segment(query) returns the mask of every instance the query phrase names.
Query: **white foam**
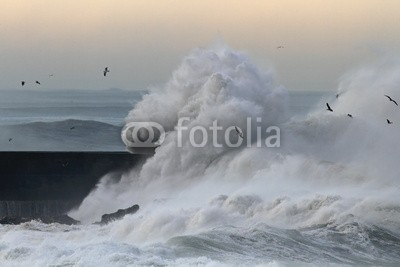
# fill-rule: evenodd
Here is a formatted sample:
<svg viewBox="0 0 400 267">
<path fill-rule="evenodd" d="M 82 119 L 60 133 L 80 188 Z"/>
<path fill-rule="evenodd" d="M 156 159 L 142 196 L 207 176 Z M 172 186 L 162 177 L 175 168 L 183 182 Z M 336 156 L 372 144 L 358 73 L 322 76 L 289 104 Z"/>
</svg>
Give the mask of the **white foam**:
<svg viewBox="0 0 400 267">
<path fill-rule="evenodd" d="M 153 121 L 161 123 L 169 132 L 166 141 L 146 163 L 123 175 L 119 183 L 111 183 L 106 175 L 78 210 L 71 213 L 74 218 L 87 222 L 98 220 L 101 214 L 137 203 L 142 206 L 137 219 L 128 222 L 134 225 L 125 230 L 124 235 L 139 242 L 164 239 L 175 235 L 195 232 L 225 224 L 250 225 L 261 221 L 284 227 L 303 227 L 345 218 L 350 214 L 382 224 L 381 216 L 367 216 L 366 203 L 370 205 L 370 212 L 385 213 L 384 210 L 400 200 L 394 189 L 399 185 L 397 161 L 400 155 L 400 141 L 395 138 L 399 130 L 398 126 L 385 124 L 386 117 L 395 114 L 397 107 L 387 101 L 383 94 L 399 97 L 400 79 L 398 63 L 363 69 L 343 79 L 339 87 L 341 94 L 337 100 L 330 100 L 335 113 L 326 112 L 323 102 L 319 111 L 312 112 L 305 120 L 291 120 L 286 117 L 286 92 L 283 86 L 276 85 L 272 72 L 262 72 L 243 54 L 232 50 L 223 44 L 207 49 L 196 49 L 185 58 L 165 87 L 152 90 L 129 114 L 127 121 Z M 189 128 L 197 125 L 210 126 L 216 118 L 225 125 L 237 125 L 245 129 L 246 117 L 262 117 L 262 126 L 279 125 L 283 135 L 282 148 L 214 148 L 211 142 L 204 148 L 194 148 L 185 139 L 182 148 L 177 148 L 175 127 L 180 116 L 190 116 Z M 400 215 L 389 208 L 384 225 L 396 225 Z M 209 204 L 222 195 L 226 195 L 226 200 L 220 205 Z M 346 113 L 353 113 L 354 119 L 347 118 Z M 114 227 L 122 227 L 126 222 L 122 221 Z"/>
</svg>

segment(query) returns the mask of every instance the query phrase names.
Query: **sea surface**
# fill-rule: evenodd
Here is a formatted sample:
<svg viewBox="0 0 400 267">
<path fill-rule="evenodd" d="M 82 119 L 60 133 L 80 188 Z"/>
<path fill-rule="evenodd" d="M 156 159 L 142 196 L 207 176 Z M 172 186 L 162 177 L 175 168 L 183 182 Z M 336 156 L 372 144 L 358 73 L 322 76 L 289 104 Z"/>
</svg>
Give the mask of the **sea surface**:
<svg viewBox="0 0 400 267">
<path fill-rule="evenodd" d="M 144 92 L 127 91 L 115 89 L 92 91 L 78 90 L 40 91 L 15 89 L 1 92 L 0 105 L 0 146 L 0 150 L 5 151 L 125 151 L 125 147 L 121 140 L 120 132 L 125 123 L 124 119 L 137 101 L 141 99 Z"/>
<path fill-rule="evenodd" d="M 144 92 L 109 91 L 3 92 L 0 103 L 2 150 L 126 150 L 120 139 L 121 128 L 127 121 L 149 121 L 161 122 L 167 131 L 165 142 L 155 150 L 155 154 L 118 177 L 106 174 L 79 206 L 67 214 L 83 224 L 71 226 L 33 221 L 14 226 L 0 224 L 0 266 L 336 266 L 351 265 L 398 266 L 400 262 L 400 184 L 398 165 L 400 154 L 399 127 L 396 122 L 400 116 L 398 107 L 386 100 L 384 93 L 400 100 L 400 66 L 389 64 L 383 66 L 363 68 L 344 77 L 335 92 L 296 92 L 276 83 L 273 73 L 262 71 L 244 54 L 223 45 L 215 48 L 194 49 L 182 62 L 163 87 Z M 278 126 L 281 134 L 280 147 L 244 146 L 233 148 L 225 144 L 218 147 L 211 141 L 201 148 L 192 146 L 188 132 L 196 126 L 209 127 L 216 119 L 225 127 L 238 126 L 254 145 L 258 137 L 250 132 L 273 125 Z M 139 203 L 140 209 L 137 213 L 103 226 L 93 224 L 104 214 L 128 207 Z M 176 125 L 179 117 L 188 117 L 188 122 L 179 147 Z M 254 128 L 246 128 L 247 118 L 255 119 Z M 325 110 L 328 101 L 334 112 Z M 386 118 L 391 118 L 395 123 L 388 126 Z M 216 138 L 223 138 L 221 131 Z"/>
<path fill-rule="evenodd" d="M 148 92 L 144 91 L 132 91 L 115 89 L 105 90 L 59 90 L 55 91 L 47 90 L 27 90 L 16 89 L 1 91 L 0 104 L 0 151 L 126 151 L 125 145 L 121 140 L 121 131 L 128 113 L 134 106 Z M 289 112 L 291 116 L 301 117 L 306 115 L 308 111 L 316 105 L 324 97 L 332 97 L 334 93 L 318 92 L 295 92 L 290 92 Z"/>
</svg>

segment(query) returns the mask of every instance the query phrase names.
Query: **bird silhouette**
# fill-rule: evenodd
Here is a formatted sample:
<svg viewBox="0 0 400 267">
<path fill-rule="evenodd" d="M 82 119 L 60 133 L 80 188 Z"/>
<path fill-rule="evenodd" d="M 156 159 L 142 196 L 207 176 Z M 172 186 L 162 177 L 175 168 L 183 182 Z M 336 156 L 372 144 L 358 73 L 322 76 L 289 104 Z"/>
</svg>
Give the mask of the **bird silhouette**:
<svg viewBox="0 0 400 267">
<path fill-rule="evenodd" d="M 71 130 L 75 129 L 75 126 L 71 126 L 73 127 L 70 127 L 70 131 Z"/>
<path fill-rule="evenodd" d="M 11 138 L 10 137 L 8 141 L 10 142 L 14 139 Z"/>
<path fill-rule="evenodd" d="M 348 117 L 352 118 L 354 117 L 350 114 L 347 114 Z"/>
<path fill-rule="evenodd" d="M 244 139 L 243 134 L 243 133 L 240 128 L 239 129 L 236 125 L 235 128 L 237 135 L 241 137 L 243 139 Z"/>
<path fill-rule="evenodd" d="M 21 86 L 24 86 L 25 85 L 25 81 L 21 81 Z"/>
<path fill-rule="evenodd" d="M 283 49 L 285 47 L 283 46 L 278 46 L 277 49 Z"/>
<path fill-rule="evenodd" d="M 389 96 L 387 95 L 385 95 L 389 100 L 398 106 L 398 103 Z"/>
<path fill-rule="evenodd" d="M 327 109 L 329 111 L 333 112 L 333 111 L 328 103 L 326 103 Z"/>
<path fill-rule="evenodd" d="M 35 83 L 39 85 L 42 84 L 40 82 L 36 80 Z"/>
<path fill-rule="evenodd" d="M 108 68 L 109 67 L 106 67 L 103 72 L 103 75 L 106 76 L 108 72 L 110 72 Z"/>
<path fill-rule="evenodd" d="M 388 119 L 387 120 L 388 125 L 389 124 L 393 124 L 393 122 Z"/>
<path fill-rule="evenodd" d="M 61 167 L 65 167 L 64 168 L 68 166 L 69 164 L 69 162 L 67 161 L 64 162 L 60 160 L 57 162 L 61 165 L 63 166 Z"/>
</svg>

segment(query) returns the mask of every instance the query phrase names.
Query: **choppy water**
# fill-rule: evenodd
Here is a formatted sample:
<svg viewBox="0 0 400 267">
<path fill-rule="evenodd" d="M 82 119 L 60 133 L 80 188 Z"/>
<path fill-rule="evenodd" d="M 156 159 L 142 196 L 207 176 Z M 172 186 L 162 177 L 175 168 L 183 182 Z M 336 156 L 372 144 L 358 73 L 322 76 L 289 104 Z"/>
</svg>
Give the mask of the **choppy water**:
<svg viewBox="0 0 400 267">
<path fill-rule="evenodd" d="M 399 261 L 400 237 L 394 233 L 376 226 L 361 225 L 355 222 L 341 225 L 318 225 L 310 228 L 300 229 L 280 229 L 261 224 L 249 228 L 223 227 L 213 229 L 194 235 L 175 236 L 162 242 L 147 244 L 136 244 L 123 236 L 129 226 L 118 223 L 104 227 L 92 226 L 80 226 L 46 225 L 35 221 L 17 226 L 0 226 L 1 241 L 0 252 L 3 266 L 44 266 L 164 266 L 168 265 L 177 266 L 235 266 L 239 265 L 282 266 L 297 266 L 311 263 L 316 266 L 325 265 L 393 265 Z M 135 219 L 125 220 L 126 224 Z"/>
</svg>

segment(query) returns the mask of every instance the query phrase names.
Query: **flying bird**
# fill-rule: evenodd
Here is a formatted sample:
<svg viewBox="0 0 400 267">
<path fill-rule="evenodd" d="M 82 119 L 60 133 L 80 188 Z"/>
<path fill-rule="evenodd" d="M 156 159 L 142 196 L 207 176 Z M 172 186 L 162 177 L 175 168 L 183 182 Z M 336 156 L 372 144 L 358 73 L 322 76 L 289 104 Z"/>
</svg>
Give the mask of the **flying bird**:
<svg viewBox="0 0 400 267">
<path fill-rule="evenodd" d="M 339 98 L 340 94 L 338 94 L 340 93 L 336 94 L 336 98 Z"/>
<path fill-rule="evenodd" d="M 241 137 L 243 139 L 244 139 L 243 134 L 243 133 L 240 128 L 239 129 L 236 125 L 235 128 L 237 135 Z"/>
<path fill-rule="evenodd" d="M 330 104 L 326 103 L 327 109 L 329 111 L 333 112 L 333 111 L 329 105 Z"/>
<path fill-rule="evenodd" d="M 398 107 L 398 103 L 389 96 L 388 95 L 384 95 L 392 102 L 394 102 L 394 105 L 395 103 Z"/>
<path fill-rule="evenodd" d="M 71 130 L 75 129 L 75 126 L 71 126 L 73 127 L 70 127 L 70 131 Z"/>
<path fill-rule="evenodd" d="M 278 46 L 277 49 L 283 49 L 285 47 L 283 46 Z"/>
<path fill-rule="evenodd" d="M 352 118 L 354 117 L 350 114 L 347 114 L 348 117 Z"/>
<path fill-rule="evenodd" d="M 25 85 L 25 81 L 21 81 L 21 86 L 24 86 Z"/>
<path fill-rule="evenodd" d="M 53 77 L 54 75 L 55 74 L 50 74 L 49 77 Z"/>
<path fill-rule="evenodd" d="M 10 139 L 7 141 L 11 142 L 12 140 L 12 138 L 8 138 Z"/>
<path fill-rule="evenodd" d="M 110 72 L 108 68 L 109 67 L 106 67 L 103 72 L 103 75 L 106 76 L 108 72 Z"/>
<path fill-rule="evenodd" d="M 36 80 L 35 83 L 39 85 L 42 84 L 40 82 Z"/>
<path fill-rule="evenodd" d="M 388 125 L 389 124 L 393 124 L 393 122 L 388 119 L 387 120 Z"/>
<path fill-rule="evenodd" d="M 64 162 L 60 160 L 57 162 L 59 163 L 63 166 L 61 167 L 65 167 L 63 168 L 67 167 L 69 164 L 69 162 L 67 161 Z"/>
</svg>

